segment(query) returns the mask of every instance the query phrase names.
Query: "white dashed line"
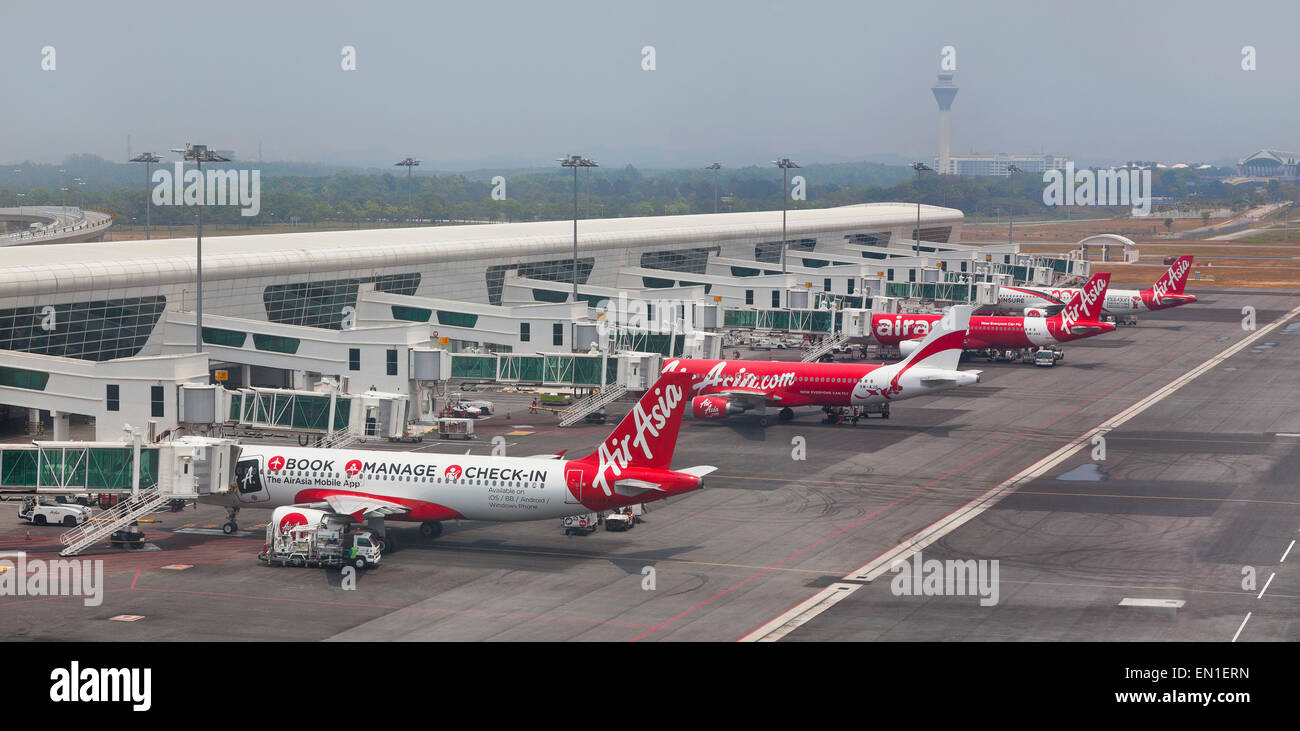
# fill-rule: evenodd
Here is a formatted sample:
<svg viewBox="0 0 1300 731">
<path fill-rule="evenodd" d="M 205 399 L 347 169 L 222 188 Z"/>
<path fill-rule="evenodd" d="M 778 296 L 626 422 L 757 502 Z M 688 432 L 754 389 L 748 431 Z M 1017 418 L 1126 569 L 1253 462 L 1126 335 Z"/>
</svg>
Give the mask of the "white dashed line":
<svg viewBox="0 0 1300 731">
<path fill-rule="evenodd" d="M 1275 573 L 1271 573 L 1263 588 L 1257 597 L 1257 599 L 1262 598 L 1262 597 L 1271 583 L 1276 574 Z"/>
<path fill-rule="evenodd" d="M 1297 541 L 1293 539 L 1279 561 L 1279 563 L 1283 563 L 1286 559 Z"/>
<path fill-rule="evenodd" d="M 946 515 L 875 559 L 844 577 L 845 581 L 870 583 L 885 573 L 897 562 L 905 560 L 995 505 L 1020 486 L 1048 472 L 1090 444 L 1094 436 L 1107 434 L 1141 414 L 1291 319 L 1300 314 L 1300 307 L 1296 307 L 1168 383 L 1096 427 L 1086 432 L 965 505 Z M 786 613 L 767 622 L 741 639 L 748 642 L 763 641 L 770 635 L 782 636 L 811 620 L 834 604 L 820 601 L 829 596 L 824 589 Z"/>
<path fill-rule="evenodd" d="M 1252 613 L 1248 612 L 1232 639 L 1232 642 L 1236 642 L 1246 624 L 1250 618 Z"/>
</svg>

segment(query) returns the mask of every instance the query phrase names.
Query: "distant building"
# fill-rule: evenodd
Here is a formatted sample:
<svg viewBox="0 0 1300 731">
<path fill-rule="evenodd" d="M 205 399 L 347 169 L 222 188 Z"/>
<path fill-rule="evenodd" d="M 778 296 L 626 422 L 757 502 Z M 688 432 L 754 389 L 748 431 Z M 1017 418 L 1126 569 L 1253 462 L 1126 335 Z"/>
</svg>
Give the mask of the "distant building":
<svg viewBox="0 0 1300 731">
<path fill-rule="evenodd" d="M 1011 155 L 1004 153 L 991 154 L 952 155 L 948 157 L 948 168 L 943 173 L 966 176 L 1009 176 L 1009 165 L 1014 165 L 1025 173 L 1041 173 L 1055 169 L 1063 169 L 1068 161 L 1068 156 L 1044 154 Z M 942 164 L 936 157 L 936 164 Z"/>
<path fill-rule="evenodd" d="M 1240 175 L 1247 178 L 1261 178 L 1287 180 L 1295 181 L 1300 177 L 1300 154 L 1272 149 L 1263 149 L 1239 160 L 1238 169 Z"/>
</svg>

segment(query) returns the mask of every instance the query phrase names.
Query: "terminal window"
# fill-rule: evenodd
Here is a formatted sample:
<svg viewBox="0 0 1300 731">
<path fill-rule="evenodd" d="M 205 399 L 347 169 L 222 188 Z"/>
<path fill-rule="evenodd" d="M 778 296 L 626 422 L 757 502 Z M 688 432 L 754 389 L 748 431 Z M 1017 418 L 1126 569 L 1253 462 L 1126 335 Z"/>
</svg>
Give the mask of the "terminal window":
<svg viewBox="0 0 1300 731">
<path fill-rule="evenodd" d="M 411 296 L 415 294 L 422 276 L 418 273 L 403 273 L 390 275 L 274 285 L 267 286 L 263 292 L 263 301 L 268 320 L 278 323 L 338 330 L 342 329 L 345 307 L 356 307 L 359 285 L 374 283 L 376 291 Z"/>
<path fill-rule="evenodd" d="M 166 305 L 166 298 L 162 296 L 115 299 L 15 308 L 0 309 L 0 349 L 101 361 L 138 355 L 146 344 Z"/>
<path fill-rule="evenodd" d="M 781 263 L 781 241 L 760 243 L 755 246 L 755 259 L 760 262 L 769 263 Z M 815 249 L 816 238 L 790 239 L 788 248 L 793 251 L 811 252 Z"/>
<path fill-rule="evenodd" d="M 165 417 L 164 398 L 164 387 L 160 386 L 151 386 L 151 416 L 156 417 Z"/>
<path fill-rule="evenodd" d="M 106 384 L 106 411 L 119 411 L 120 397 L 120 387 L 116 384 Z"/>
<path fill-rule="evenodd" d="M 360 371 L 360 348 L 349 348 L 349 371 Z"/>
<path fill-rule="evenodd" d="M 398 375 L 398 351 L 395 349 L 387 349 L 387 375 L 392 376 Z"/>
<path fill-rule="evenodd" d="M 553 325 L 553 345 L 559 346 L 563 345 L 563 326 L 560 322 Z"/>
<path fill-rule="evenodd" d="M 772 308 L 780 308 L 780 290 L 772 290 Z"/>
<path fill-rule="evenodd" d="M 489 304 L 498 305 L 502 304 L 502 292 L 506 271 L 515 270 L 520 278 L 571 283 L 573 279 L 574 264 L 572 258 L 567 259 L 495 265 L 488 267 L 486 271 L 486 284 Z M 594 267 L 594 256 L 577 259 L 577 280 L 580 285 L 586 283 Z"/>
<path fill-rule="evenodd" d="M 672 250 L 663 250 L 642 253 L 640 259 L 640 267 L 701 274 L 706 273 L 708 259 L 710 254 L 719 255 L 722 247 L 709 247 Z"/>
<path fill-rule="evenodd" d="M 754 305 L 754 291 L 747 289 L 745 292 L 745 305 Z"/>
<path fill-rule="evenodd" d="M 530 342 L 530 323 L 520 323 L 520 338 L 521 342 Z"/>
</svg>

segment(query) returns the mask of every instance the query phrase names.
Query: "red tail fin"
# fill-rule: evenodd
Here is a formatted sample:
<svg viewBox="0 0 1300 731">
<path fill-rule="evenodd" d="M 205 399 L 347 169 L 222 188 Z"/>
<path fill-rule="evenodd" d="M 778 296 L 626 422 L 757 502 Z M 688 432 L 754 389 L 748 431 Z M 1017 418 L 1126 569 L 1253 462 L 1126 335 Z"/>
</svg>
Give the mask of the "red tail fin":
<svg viewBox="0 0 1300 731">
<path fill-rule="evenodd" d="M 1161 294 L 1182 294 L 1189 275 L 1191 265 L 1194 259 L 1193 255 L 1183 255 L 1167 270 L 1153 286 L 1154 290 Z"/>
<path fill-rule="evenodd" d="M 578 461 L 589 461 L 602 465 L 617 464 L 623 467 L 634 466 L 661 469 L 668 469 L 674 452 L 681 420 L 689 401 L 687 394 L 690 377 L 684 370 L 662 374 L 656 382 L 641 398 L 632 410 L 594 452 Z"/>
<path fill-rule="evenodd" d="M 1065 306 L 1059 314 L 1063 322 L 1069 324 L 1081 321 L 1098 321 L 1101 315 L 1110 278 L 1110 273 L 1104 272 L 1093 275 L 1081 289 Z"/>
</svg>

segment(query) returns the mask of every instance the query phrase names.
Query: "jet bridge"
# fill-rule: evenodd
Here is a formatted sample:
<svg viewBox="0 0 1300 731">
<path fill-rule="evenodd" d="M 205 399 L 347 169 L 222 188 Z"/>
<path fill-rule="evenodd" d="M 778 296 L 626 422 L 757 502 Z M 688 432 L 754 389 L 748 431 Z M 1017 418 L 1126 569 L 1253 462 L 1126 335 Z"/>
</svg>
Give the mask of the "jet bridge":
<svg viewBox="0 0 1300 731">
<path fill-rule="evenodd" d="M 59 555 L 70 556 L 82 551 L 115 532 L 179 499 L 187 500 L 229 493 L 241 447 L 233 440 L 190 436 L 159 444 L 143 445 L 137 432 L 127 442 L 41 442 L 0 445 L 0 485 L 7 491 L 41 494 L 115 493 L 125 496 L 114 508 L 94 515 L 90 520 L 67 531 L 60 537 L 65 547 Z"/>
</svg>

